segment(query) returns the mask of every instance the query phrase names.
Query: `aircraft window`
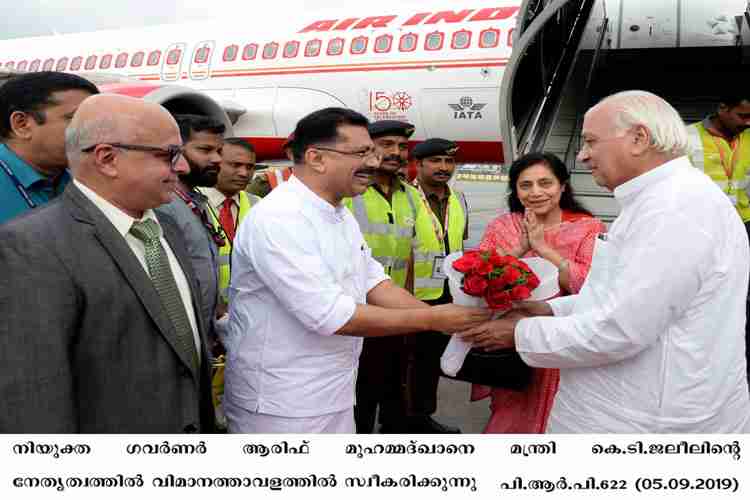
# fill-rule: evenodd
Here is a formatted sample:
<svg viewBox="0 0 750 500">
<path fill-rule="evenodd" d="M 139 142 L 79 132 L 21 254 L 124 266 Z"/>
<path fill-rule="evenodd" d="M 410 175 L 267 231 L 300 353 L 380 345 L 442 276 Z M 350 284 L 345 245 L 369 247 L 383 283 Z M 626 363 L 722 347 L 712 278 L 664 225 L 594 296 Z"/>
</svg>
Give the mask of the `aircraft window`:
<svg viewBox="0 0 750 500">
<path fill-rule="evenodd" d="M 375 41 L 375 47 L 374 49 L 376 53 L 380 53 L 389 52 L 391 49 L 393 38 L 391 35 L 382 35 L 377 37 Z"/>
<path fill-rule="evenodd" d="M 285 44 L 283 54 L 283 58 L 292 58 L 297 56 L 299 49 L 299 45 L 300 45 L 298 41 L 290 41 Z"/>
<path fill-rule="evenodd" d="M 451 47 L 454 49 L 466 49 L 470 46 L 472 34 L 469 30 L 462 30 L 454 33 L 452 37 Z"/>
<path fill-rule="evenodd" d="M 182 53 L 181 49 L 173 49 L 168 53 L 167 60 L 167 64 L 171 65 L 178 64 L 181 58 L 182 54 Z"/>
<path fill-rule="evenodd" d="M 264 59 L 272 59 L 276 57 L 278 50 L 279 44 L 274 42 L 272 42 L 265 45 L 263 49 L 263 53 L 262 55 Z"/>
<path fill-rule="evenodd" d="M 327 47 L 327 55 L 334 56 L 343 54 L 344 42 L 344 38 L 335 38 L 330 40 Z"/>
<path fill-rule="evenodd" d="M 496 29 L 488 29 L 481 32 L 480 37 L 480 48 L 490 48 L 497 47 L 499 42 L 499 36 L 500 32 Z"/>
<path fill-rule="evenodd" d="M 80 69 L 82 65 L 83 59 L 81 56 L 77 56 L 72 58 L 70 66 L 70 71 L 76 71 Z M 38 68 L 38 59 L 31 65 L 30 71 L 36 71 Z"/>
<path fill-rule="evenodd" d="M 429 34 L 428 34 L 425 40 L 425 50 L 434 51 L 442 49 L 444 41 L 444 33 L 440 32 L 434 32 Z"/>
<path fill-rule="evenodd" d="M 17 65 L 17 69 L 21 71 L 24 71 L 28 65 L 28 61 L 23 60 L 25 61 L 20 61 Z"/>
<path fill-rule="evenodd" d="M 238 53 L 239 49 L 237 45 L 230 45 L 225 48 L 223 55 L 223 61 L 228 62 L 236 60 Z"/>
<path fill-rule="evenodd" d="M 118 68 L 122 68 L 126 66 L 127 64 L 128 57 L 128 53 L 123 52 L 123 53 L 118 54 L 118 55 L 115 61 L 115 67 Z"/>
<path fill-rule="evenodd" d="M 511 47 L 513 46 L 513 40 L 514 28 L 511 28 L 508 33 L 507 40 L 507 44 L 510 48 Z"/>
<path fill-rule="evenodd" d="M 54 59 L 50 58 L 50 59 L 45 60 L 42 70 L 45 71 L 51 71 L 53 68 L 55 63 Z"/>
<path fill-rule="evenodd" d="M 318 39 L 314 39 L 316 40 L 311 40 L 307 42 L 305 49 L 305 57 L 315 57 L 319 56 L 321 50 L 322 42 Z"/>
<path fill-rule="evenodd" d="M 99 69 L 109 69 L 111 65 L 112 61 L 112 57 L 111 53 L 106 55 L 102 56 L 99 67 L 101 68 Z"/>
<path fill-rule="evenodd" d="M 134 54 L 132 57 L 130 65 L 133 67 L 139 67 L 143 64 L 144 56 L 144 52 L 141 51 Z"/>
<path fill-rule="evenodd" d="M 408 34 L 402 35 L 399 44 L 399 50 L 402 52 L 410 52 L 415 50 L 417 45 L 418 37 L 415 33 L 410 33 Z"/>
<path fill-rule="evenodd" d="M 245 60 L 250 60 L 255 59 L 257 55 L 258 45 L 253 43 L 246 45 L 243 50 L 242 59 Z"/>
<path fill-rule="evenodd" d="M 87 57 L 85 61 L 84 68 L 86 70 L 91 70 L 95 69 L 98 58 L 96 55 L 92 55 L 88 57 Z"/>
<path fill-rule="evenodd" d="M 31 62 L 29 66 L 29 71 L 32 72 L 38 71 L 39 67 L 40 67 L 41 61 L 38 59 L 36 59 Z"/>
<path fill-rule="evenodd" d="M 161 57 L 161 51 L 159 50 L 153 50 L 149 55 L 147 60 L 147 64 L 150 66 L 155 66 L 159 64 Z"/>
<path fill-rule="evenodd" d="M 352 40 L 350 50 L 351 53 L 356 55 L 365 53 L 368 43 L 368 38 L 363 36 L 359 36 L 361 37 L 356 37 Z"/>
<path fill-rule="evenodd" d="M 208 61 L 210 54 L 210 47 L 202 47 L 197 50 L 195 55 L 194 62 L 200 64 L 205 63 Z"/>
<path fill-rule="evenodd" d="M 58 60 L 56 65 L 55 70 L 61 72 L 66 70 L 69 59 L 67 57 L 63 57 Z M 22 69 L 20 67 L 20 65 L 18 69 Z"/>
</svg>

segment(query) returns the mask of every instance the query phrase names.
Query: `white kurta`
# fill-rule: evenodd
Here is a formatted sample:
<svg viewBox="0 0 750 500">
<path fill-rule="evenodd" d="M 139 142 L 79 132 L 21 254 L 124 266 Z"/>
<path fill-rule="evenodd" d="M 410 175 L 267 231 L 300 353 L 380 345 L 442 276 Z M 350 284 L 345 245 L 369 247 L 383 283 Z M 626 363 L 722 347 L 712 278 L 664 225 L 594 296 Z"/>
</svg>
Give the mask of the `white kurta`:
<svg viewBox="0 0 750 500">
<path fill-rule="evenodd" d="M 550 301 L 556 316 L 521 320 L 515 330 L 516 346 L 522 358 L 533 367 L 561 368 L 560 387 L 549 418 L 548 432 L 591 433 L 727 433 L 750 432 L 750 406 L 746 376 L 745 343 L 745 313 L 750 254 L 746 232 L 732 204 L 708 177 L 692 167 L 685 156 L 667 163 L 616 188 L 614 194 L 622 209 L 606 238 L 597 240 L 590 273 L 579 294 Z"/>
<path fill-rule="evenodd" d="M 354 403 L 355 378 L 363 339 L 333 334 L 351 319 L 357 304 L 365 304 L 368 291 L 387 278 L 381 265 L 374 260 L 354 218 L 344 206 L 334 207 L 316 195 L 293 176 L 255 206 L 241 226 L 235 240 L 232 258 L 232 276 L 229 290 L 230 316 L 225 342 L 228 354 L 225 376 L 225 399 L 227 406 L 233 405 L 253 413 L 286 417 L 313 417 L 351 410 Z M 299 433 L 313 430 L 300 428 Z"/>
</svg>

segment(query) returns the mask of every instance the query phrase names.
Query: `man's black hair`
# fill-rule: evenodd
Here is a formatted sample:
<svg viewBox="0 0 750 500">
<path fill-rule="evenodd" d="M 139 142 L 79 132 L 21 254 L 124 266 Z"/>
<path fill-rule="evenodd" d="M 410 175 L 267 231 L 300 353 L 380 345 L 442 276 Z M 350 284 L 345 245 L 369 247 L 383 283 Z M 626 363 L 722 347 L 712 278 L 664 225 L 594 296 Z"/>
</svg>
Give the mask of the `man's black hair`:
<svg viewBox="0 0 750 500">
<path fill-rule="evenodd" d="M 213 117 L 209 116 L 190 114 L 175 114 L 174 117 L 179 127 L 181 138 L 183 143 L 187 143 L 190 139 L 193 133 L 206 132 L 221 135 L 225 132 L 226 128 L 223 122 Z"/>
<path fill-rule="evenodd" d="M 255 149 L 250 142 L 244 139 L 236 137 L 229 138 L 225 138 L 222 142 L 226 145 L 231 145 L 240 147 L 244 149 L 248 152 L 255 154 L 256 153 Z"/>
<path fill-rule="evenodd" d="M 45 123 L 46 119 L 45 109 L 57 103 L 51 94 L 58 92 L 74 90 L 80 90 L 96 95 L 100 92 L 93 83 L 77 75 L 52 71 L 44 71 L 20 74 L 9 79 L 4 85 L 0 86 L 0 137 L 9 138 L 11 131 L 10 117 L 15 112 L 26 112 L 40 125 Z"/>
<path fill-rule="evenodd" d="M 334 142 L 339 139 L 338 128 L 344 125 L 360 126 L 367 128 L 370 121 L 363 115 L 350 109 L 334 107 L 329 107 L 314 112 L 304 117 L 298 122 L 294 132 L 294 139 L 291 145 L 295 163 L 302 164 L 306 150 L 311 146 L 318 144 L 325 144 Z"/>
<path fill-rule="evenodd" d="M 730 109 L 740 105 L 744 101 L 750 102 L 750 91 L 745 87 L 738 87 L 736 88 L 725 88 L 720 96 L 719 103 L 725 105 Z"/>
</svg>

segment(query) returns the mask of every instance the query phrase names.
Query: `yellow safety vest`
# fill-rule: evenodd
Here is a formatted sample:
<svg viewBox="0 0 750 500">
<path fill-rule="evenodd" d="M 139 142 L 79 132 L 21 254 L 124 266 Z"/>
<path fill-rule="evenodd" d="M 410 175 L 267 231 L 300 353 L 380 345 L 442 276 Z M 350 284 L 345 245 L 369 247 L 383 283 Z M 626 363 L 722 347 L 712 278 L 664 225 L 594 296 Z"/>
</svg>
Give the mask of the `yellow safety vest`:
<svg viewBox="0 0 750 500">
<path fill-rule="evenodd" d="M 227 243 L 219 248 L 218 260 L 217 264 L 219 277 L 218 282 L 220 296 L 226 303 L 228 300 L 227 292 L 231 275 L 231 264 L 232 242 L 226 237 Z M 235 231 L 235 235 L 242 221 L 252 207 L 260 198 L 240 190 L 239 195 L 239 209 Z M 218 215 L 214 210 L 210 210 L 212 222 L 217 231 L 223 231 L 218 220 Z"/>
<path fill-rule="evenodd" d="M 706 173 L 722 190 L 730 199 L 744 222 L 750 221 L 750 200 L 746 191 L 750 182 L 750 130 L 743 131 L 737 138 L 738 142 L 734 151 L 729 143 L 724 138 L 716 137 L 709 133 L 702 122 L 687 127 L 689 138 L 689 154 L 693 165 Z M 731 171 L 731 179 L 727 176 L 727 171 Z"/>
<path fill-rule="evenodd" d="M 451 191 L 448 199 L 447 216 L 449 249 L 445 248 L 444 223 L 433 211 L 427 200 L 420 195 L 420 201 L 426 207 L 426 211 L 421 212 L 416 221 L 417 249 L 414 254 L 415 262 L 415 296 L 421 300 L 435 300 L 442 296 L 444 288 L 444 278 L 435 275 L 434 267 L 436 258 L 443 257 L 451 252 L 463 251 L 463 239 L 467 222 L 468 210 L 463 193 Z"/>
<path fill-rule="evenodd" d="M 345 204 L 353 214 L 368 245 L 371 249 L 374 258 L 381 263 L 393 282 L 401 287 L 405 287 L 408 261 L 411 254 L 414 235 L 414 227 L 419 207 L 419 194 L 415 188 L 402 182 L 392 194 L 390 203 L 378 190 L 371 186 L 362 195 L 344 200 Z"/>
</svg>

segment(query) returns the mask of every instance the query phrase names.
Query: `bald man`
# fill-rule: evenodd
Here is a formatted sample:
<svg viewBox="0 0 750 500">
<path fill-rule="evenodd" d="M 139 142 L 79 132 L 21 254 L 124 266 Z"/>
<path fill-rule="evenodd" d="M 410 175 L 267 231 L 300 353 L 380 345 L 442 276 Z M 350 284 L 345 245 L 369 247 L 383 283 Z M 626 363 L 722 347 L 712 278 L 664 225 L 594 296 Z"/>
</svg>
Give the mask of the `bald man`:
<svg viewBox="0 0 750 500">
<path fill-rule="evenodd" d="M 162 106 L 123 96 L 103 95 L 88 97 L 81 104 L 66 131 L 66 152 L 74 179 L 58 201 L 16 219 L 0 228 L 0 402 L 0 433 L 163 433 L 206 432 L 213 429 L 208 361 L 195 281 L 182 238 L 171 218 L 155 215 L 154 208 L 171 200 L 178 174 L 187 172 L 187 165 L 181 157 L 181 137 L 175 121 Z"/>
</svg>

